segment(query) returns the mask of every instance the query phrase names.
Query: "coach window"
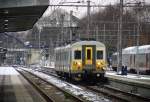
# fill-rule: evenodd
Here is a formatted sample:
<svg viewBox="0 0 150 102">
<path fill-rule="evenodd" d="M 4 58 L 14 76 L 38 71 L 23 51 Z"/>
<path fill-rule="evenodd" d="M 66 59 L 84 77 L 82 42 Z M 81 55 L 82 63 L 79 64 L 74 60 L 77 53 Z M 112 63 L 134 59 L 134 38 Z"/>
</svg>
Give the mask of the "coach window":
<svg viewBox="0 0 150 102">
<path fill-rule="evenodd" d="M 74 52 L 74 58 L 77 59 L 81 59 L 81 51 L 77 50 L 75 51 Z"/>
<path fill-rule="evenodd" d="M 97 53 L 97 59 L 103 59 L 103 51 L 98 50 Z"/>
</svg>

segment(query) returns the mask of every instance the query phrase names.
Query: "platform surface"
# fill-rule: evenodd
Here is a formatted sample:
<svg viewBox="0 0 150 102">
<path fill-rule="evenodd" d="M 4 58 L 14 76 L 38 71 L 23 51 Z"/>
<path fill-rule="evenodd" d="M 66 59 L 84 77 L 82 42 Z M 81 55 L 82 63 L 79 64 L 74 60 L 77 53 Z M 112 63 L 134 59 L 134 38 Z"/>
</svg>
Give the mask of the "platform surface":
<svg viewBox="0 0 150 102">
<path fill-rule="evenodd" d="M 139 84 L 141 84 L 145 85 L 150 86 L 150 76 L 148 75 L 142 75 L 132 74 L 128 73 L 127 75 L 118 75 L 117 72 L 111 71 L 107 71 L 106 73 L 106 77 L 111 78 L 118 80 L 127 81 L 127 82 L 131 82 Z"/>
<path fill-rule="evenodd" d="M 40 95 L 26 80 L 12 67 L 0 67 L 0 102 L 45 102 L 45 101 Z"/>
</svg>

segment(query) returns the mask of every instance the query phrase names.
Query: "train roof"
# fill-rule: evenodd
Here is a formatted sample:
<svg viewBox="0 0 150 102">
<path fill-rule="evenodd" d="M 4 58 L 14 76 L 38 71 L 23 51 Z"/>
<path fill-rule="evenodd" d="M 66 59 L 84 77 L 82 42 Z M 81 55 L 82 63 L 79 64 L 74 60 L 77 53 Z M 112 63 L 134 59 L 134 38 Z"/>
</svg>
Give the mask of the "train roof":
<svg viewBox="0 0 150 102">
<path fill-rule="evenodd" d="M 55 50 L 57 50 L 66 49 L 71 47 L 71 44 L 69 44 L 65 46 L 56 47 Z"/>
<path fill-rule="evenodd" d="M 91 45 L 96 44 L 100 46 L 104 47 L 106 46 L 102 43 L 98 41 L 79 41 L 74 43 L 73 42 L 72 46 L 79 45 Z"/>
<path fill-rule="evenodd" d="M 133 47 L 128 47 L 123 49 L 122 52 L 124 54 L 137 54 L 137 46 L 131 46 Z M 150 45 L 142 45 L 144 46 L 139 46 L 138 48 L 138 52 L 139 54 L 146 53 L 150 53 Z M 117 52 L 113 54 L 113 55 L 117 55 Z"/>
<path fill-rule="evenodd" d="M 123 49 L 122 52 L 124 54 L 136 54 L 137 48 L 136 46 L 131 46 L 133 47 L 128 47 Z"/>
<path fill-rule="evenodd" d="M 140 53 L 150 53 L 150 45 L 143 45 L 145 46 L 141 46 L 139 47 Z"/>
<path fill-rule="evenodd" d="M 64 48 L 66 49 L 67 48 L 68 48 L 79 45 L 91 45 L 95 44 L 101 46 L 101 47 L 105 47 L 106 46 L 102 43 L 97 41 L 79 41 L 71 44 L 69 44 L 65 46 L 55 48 L 55 50 L 65 49 Z"/>
</svg>

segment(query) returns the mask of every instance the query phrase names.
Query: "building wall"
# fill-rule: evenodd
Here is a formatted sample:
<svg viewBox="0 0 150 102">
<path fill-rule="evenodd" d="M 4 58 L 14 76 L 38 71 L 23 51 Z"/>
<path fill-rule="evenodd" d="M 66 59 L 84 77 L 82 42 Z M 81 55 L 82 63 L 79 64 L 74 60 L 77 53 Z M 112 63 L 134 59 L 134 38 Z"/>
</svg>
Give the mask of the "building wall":
<svg viewBox="0 0 150 102">
<path fill-rule="evenodd" d="M 26 61 L 28 65 L 35 64 L 39 63 L 40 55 L 40 53 L 38 49 L 29 49 L 27 56 Z"/>
</svg>

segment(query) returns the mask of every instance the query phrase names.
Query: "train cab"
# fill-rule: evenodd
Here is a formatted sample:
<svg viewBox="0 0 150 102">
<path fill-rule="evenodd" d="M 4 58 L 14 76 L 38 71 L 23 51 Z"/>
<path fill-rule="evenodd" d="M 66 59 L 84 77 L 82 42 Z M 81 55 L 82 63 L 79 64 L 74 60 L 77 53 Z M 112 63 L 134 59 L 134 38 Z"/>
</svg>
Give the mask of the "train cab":
<svg viewBox="0 0 150 102">
<path fill-rule="evenodd" d="M 64 54 L 68 56 L 67 58 L 68 58 L 67 60 L 61 59 L 59 59 L 59 63 L 57 60 L 58 63 L 56 63 L 56 69 L 58 73 L 62 73 L 59 75 L 67 76 L 78 79 L 89 78 L 95 77 L 94 78 L 100 77 L 104 77 L 106 66 L 106 49 L 104 44 L 100 42 L 94 41 L 80 41 L 75 43 L 74 43 L 65 47 L 57 48 L 57 50 L 55 50 L 56 54 L 58 54 L 55 56 L 59 57 L 57 55 L 61 55 L 58 53 L 61 52 L 61 54 Z M 60 66 L 61 65 L 60 64 L 64 64 Z M 58 64 L 59 65 L 59 69 L 58 66 Z M 63 58 L 62 56 L 61 58 Z"/>
</svg>

